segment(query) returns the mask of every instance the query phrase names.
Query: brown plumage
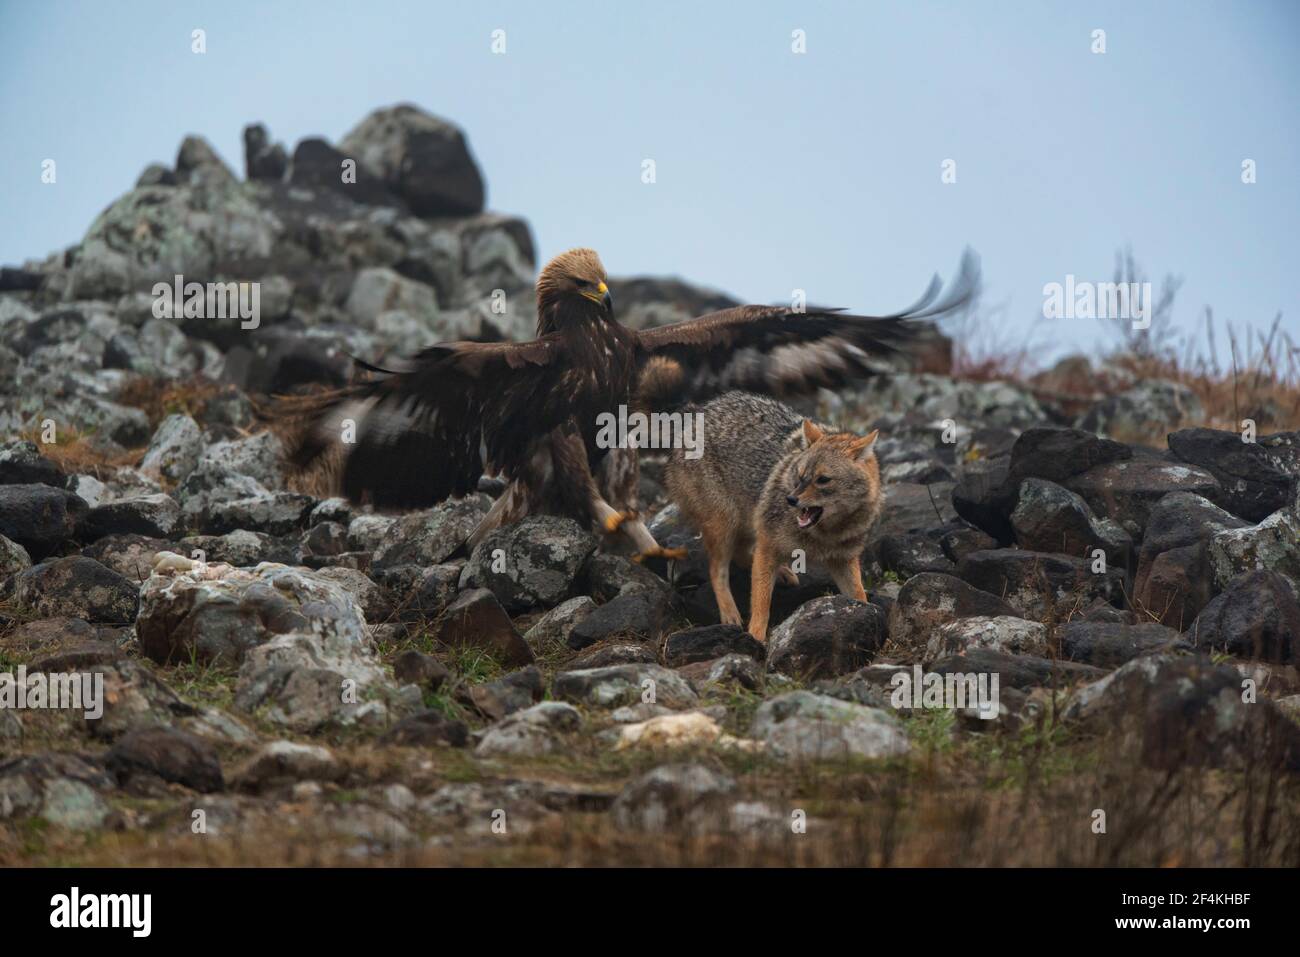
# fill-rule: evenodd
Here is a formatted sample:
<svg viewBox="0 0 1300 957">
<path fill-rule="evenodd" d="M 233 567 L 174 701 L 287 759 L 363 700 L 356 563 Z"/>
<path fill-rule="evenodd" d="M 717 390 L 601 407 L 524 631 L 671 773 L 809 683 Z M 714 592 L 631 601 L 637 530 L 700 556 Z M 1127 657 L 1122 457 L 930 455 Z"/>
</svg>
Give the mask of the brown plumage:
<svg viewBox="0 0 1300 957">
<path fill-rule="evenodd" d="M 910 331 L 903 320 L 940 314 L 964 304 L 974 290 L 979 270 L 968 253 L 952 292 L 937 304 L 938 278 L 911 309 L 884 317 L 861 317 L 828 310 L 796 311 L 779 307 L 742 306 L 638 333 L 615 322 L 604 268 L 594 250 L 574 249 L 557 256 L 543 269 L 537 283 L 537 338 L 527 342 L 455 342 L 436 345 L 416 355 L 404 370 L 371 370 L 383 375 L 322 396 L 285 401 L 281 414 L 301 417 L 308 423 L 291 454 L 294 465 L 307 470 L 351 437 L 340 472 L 342 493 L 379 506 L 419 507 L 473 491 L 481 475 L 501 474 L 511 485 L 477 535 L 534 511 L 558 512 L 612 529 L 620 524 L 606 494 L 635 494 L 635 451 L 599 448 L 597 416 L 620 408 L 664 409 L 731 389 L 792 395 L 879 372 L 879 356 L 904 344 Z M 644 551 L 654 543 L 638 522 L 626 530 Z"/>
</svg>

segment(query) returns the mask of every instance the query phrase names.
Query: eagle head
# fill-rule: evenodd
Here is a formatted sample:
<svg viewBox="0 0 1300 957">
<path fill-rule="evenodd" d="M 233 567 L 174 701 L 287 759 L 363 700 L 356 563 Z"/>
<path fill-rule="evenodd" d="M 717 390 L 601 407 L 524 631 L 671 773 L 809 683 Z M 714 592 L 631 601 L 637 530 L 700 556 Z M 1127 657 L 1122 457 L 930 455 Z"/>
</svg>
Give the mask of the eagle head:
<svg viewBox="0 0 1300 957">
<path fill-rule="evenodd" d="M 588 302 L 597 305 L 603 318 L 613 319 L 612 298 L 607 286 L 607 275 L 597 253 L 590 248 L 575 248 L 555 256 L 542 270 L 537 281 L 537 292 L 540 320 L 543 315 L 590 314 L 591 308 Z"/>
</svg>

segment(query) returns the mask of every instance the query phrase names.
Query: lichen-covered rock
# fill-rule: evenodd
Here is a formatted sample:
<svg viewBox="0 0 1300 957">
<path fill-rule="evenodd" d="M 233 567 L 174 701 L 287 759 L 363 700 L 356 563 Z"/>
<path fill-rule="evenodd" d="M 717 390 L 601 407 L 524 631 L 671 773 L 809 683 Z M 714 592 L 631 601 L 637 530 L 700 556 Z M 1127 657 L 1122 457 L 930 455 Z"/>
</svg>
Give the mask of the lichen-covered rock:
<svg viewBox="0 0 1300 957">
<path fill-rule="evenodd" d="M 204 450 L 204 442 L 201 429 L 191 416 L 180 413 L 174 413 L 164 418 L 155 431 L 140 466 L 142 472 L 174 482 L 180 482 L 196 467 Z"/>
<path fill-rule="evenodd" d="M 1012 616 L 973 616 L 954 620 L 939 626 L 926 646 L 926 657 L 931 660 L 980 648 L 1018 654 L 1045 655 L 1048 651 L 1046 628 L 1043 624 Z"/>
<path fill-rule="evenodd" d="M 373 522 L 374 529 L 368 528 L 362 516 L 355 519 L 349 529 L 349 537 L 355 539 L 355 547 L 365 549 L 376 533 L 382 536 L 374 547 L 373 566 L 379 572 L 402 565 L 425 567 L 442 563 L 461 546 L 486 514 L 486 507 L 480 497 L 475 496 L 462 500 L 449 500 L 427 510 L 403 515 L 394 522 Z"/>
<path fill-rule="evenodd" d="M 867 664 L 886 639 L 886 616 L 878 606 L 840 595 L 817 598 L 804 605 L 771 632 L 768 649 L 768 665 L 772 671 L 809 680 L 833 677 L 853 671 Z"/>
<path fill-rule="evenodd" d="M 139 588 L 123 576 L 92 559 L 80 555 L 50 560 L 19 572 L 4 584 L 2 594 L 20 606 L 28 609 L 43 617 L 71 616 L 83 618 L 89 621 L 125 623 L 134 620 L 137 608 Z"/>
<path fill-rule="evenodd" d="M 769 752 L 780 758 L 793 761 L 843 761 L 847 759 L 879 759 L 907 754 L 912 747 L 902 721 L 890 712 L 804 691 L 795 691 L 766 700 L 754 715 L 751 737 L 767 742 Z"/>
<path fill-rule="evenodd" d="M 1219 652 L 1241 657 L 1281 663 L 1295 663 L 1300 660 L 1300 603 L 1297 599 L 1295 586 L 1275 571 L 1258 570 L 1243 572 L 1229 580 L 1223 592 L 1209 602 L 1187 630 L 1186 636 L 1193 646 L 1206 653 Z"/>
<path fill-rule="evenodd" d="M 557 698 L 593 707 L 613 708 L 639 701 L 653 702 L 674 709 L 694 707 L 698 702 L 698 696 L 690 683 L 675 672 L 653 664 L 626 664 L 562 672 L 556 675 L 553 684 L 553 694 Z"/>
<path fill-rule="evenodd" d="M 489 588 L 508 611 L 515 612 L 539 606 L 551 607 L 572 596 L 581 570 L 597 546 L 596 539 L 573 520 L 551 516 L 531 516 L 518 523 L 495 531 L 484 538 L 474 550 L 462 574 L 461 588 Z"/>
<path fill-rule="evenodd" d="M 19 484 L 15 485 L 0 485 L 0 534 L 22 546 L 34 560 L 41 560 L 57 551 L 60 545 L 74 535 L 78 522 L 88 510 L 87 503 L 77 495 L 43 484 Z"/>
</svg>

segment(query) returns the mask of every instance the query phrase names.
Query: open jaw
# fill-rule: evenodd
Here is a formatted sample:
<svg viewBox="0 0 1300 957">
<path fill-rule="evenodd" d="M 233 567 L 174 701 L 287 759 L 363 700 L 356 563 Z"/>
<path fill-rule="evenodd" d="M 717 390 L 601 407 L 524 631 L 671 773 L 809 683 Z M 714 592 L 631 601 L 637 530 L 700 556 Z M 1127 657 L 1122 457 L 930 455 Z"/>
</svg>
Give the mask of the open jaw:
<svg viewBox="0 0 1300 957">
<path fill-rule="evenodd" d="M 809 528 L 816 524 L 822 516 L 823 508 L 819 506 L 812 506 L 810 507 L 804 507 L 799 510 L 797 517 L 797 523 L 800 528 Z"/>
</svg>

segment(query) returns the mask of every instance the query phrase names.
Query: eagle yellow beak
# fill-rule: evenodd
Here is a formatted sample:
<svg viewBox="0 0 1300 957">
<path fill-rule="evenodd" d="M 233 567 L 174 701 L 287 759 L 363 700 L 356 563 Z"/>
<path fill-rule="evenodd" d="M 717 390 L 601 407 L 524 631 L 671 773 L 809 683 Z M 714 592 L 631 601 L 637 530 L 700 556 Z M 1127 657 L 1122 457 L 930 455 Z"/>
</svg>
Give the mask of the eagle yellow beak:
<svg viewBox="0 0 1300 957">
<path fill-rule="evenodd" d="M 589 289 L 582 290 L 581 294 L 585 297 L 604 306 L 612 315 L 612 298 L 605 282 L 601 281 L 595 286 Z"/>
</svg>

